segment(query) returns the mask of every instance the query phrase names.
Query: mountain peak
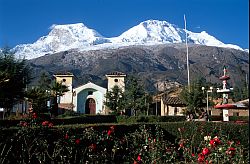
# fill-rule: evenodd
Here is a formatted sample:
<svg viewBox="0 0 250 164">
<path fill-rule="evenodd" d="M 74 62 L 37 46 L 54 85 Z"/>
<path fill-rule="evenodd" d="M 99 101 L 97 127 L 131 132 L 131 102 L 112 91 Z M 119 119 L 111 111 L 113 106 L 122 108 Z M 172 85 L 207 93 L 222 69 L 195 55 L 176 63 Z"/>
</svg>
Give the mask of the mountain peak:
<svg viewBox="0 0 250 164">
<path fill-rule="evenodd" d="M 155 42 L 156 43 L 178 43 L 182 42 L 182 38 L 179 33 L 183 33 L 183 30 L 182 30 L 171 24 L 165 21 L 153 20 L 147 20 L 143 22 L 142 22 L 138 25 L 131 28 L 119 36 L 123 41 L 130 42 L 149 43 Z"/>
<path fill-rule="evenodd" d="M 63 24 L 57 25 L 59 24 L 53 24 L 52 27 L 51 25 L 49 29 L 51 30 L 56 29 L 67 28 L 71 27 L 69 28 L 80 28 L 87 27 L 82 23 L 77 23 L 73 24 Z"/>
<path fill-rule="evenodd" d="M 86 36 L 89 40 L 89 37 L 102 37 L 98 32 L 94 30 L 89 28 L 82 23 L 77 23 L 75 24 L 58 25 L 53 25 L 50 27 L 51 31 L 49 34 L 49 35 L 54 33 L 55 31 L 55 35 L 59 35 L 61 34 L 57 34 L 57 31 L 67 32 L 71 33 L 72 36 L 79 38 L 86 38 Z"/>
<path fill-rule="evenodd" d="M 145 26 L 166 26 L 173 25 L 167 22 L 168 21 L 164 21 L 158 20 L 151 19 L 144 21 L 139 24 L 141 24 Z"/>
<path fill-rule="evenodd" d="M 199 33 L 195 33 L 190 31 L 179 28 L 175 25 L 164 21 L 150 19 L 142 22 L 123 33 L 120 36 L 111 38 L 106 38 L 93 29 L 88 28 L 87 26 L 82 23 L 69 24 L 63 25 L 57 25 L 55 24 L 50 27 L 51 30 L 48 35 L 40 38 L 33 44 L 27 44 L 19 45 L 14 48 L 16 55 L 20 57 L 24 57 L 27 59 L 37 58 L 46 54 L 69 50 L 70 49 L 76 49 L 87 50 L 105 48 L 115 48 L 123 46 L 135 45 L 155 44 L 178 43 L 185 43 L 186 37 L 185 33 L 187 32 L 188 38 L 188 43 L 222 47 L 238 49 L 244 51 L 240 47 L 235 45 L 229 44 L 225 44 L 220 41 L 214 37 L 203 31 Z"/>
</svg>

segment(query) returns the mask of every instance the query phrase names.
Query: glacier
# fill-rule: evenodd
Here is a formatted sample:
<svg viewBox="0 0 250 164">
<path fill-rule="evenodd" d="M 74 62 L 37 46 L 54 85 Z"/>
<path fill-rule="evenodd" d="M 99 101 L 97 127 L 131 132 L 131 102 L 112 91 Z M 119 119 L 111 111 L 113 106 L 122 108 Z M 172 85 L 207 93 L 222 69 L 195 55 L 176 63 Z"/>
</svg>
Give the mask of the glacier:
<svg viewBox="0 0 250 164">
<path fill-rule="evenodd" d="M 225 44 L 214 37 L 210 35 L 204 31 L 197 33 L 180 28 L 177 26 L 166 21 L 154 20 L 146 20 L 131 28 L 126 31 L 120 35 L 116 37 L 107 38 L 98 33 L 96 30 L 89 28 L 82 23 L 71 24 L 61 25 L 55 25 L 55 24 L 50 27 L 50 31 L 48 35 L 40 37 L 37 41 L 31 44 L 22 44 L 18 45 L 12 49 L 17 57 L 20 58 L 31 59 L 46 55 L 47 54 L 51 54 L 72 49 L 77 49 L 80 51 L 85 51 L 110 48 L 112 49 L 126 46 L 137 45 L 149 45 L 175 43 L 185 43 L 186 39 L 186 31 L 187 33 L 187 42 L 190 44 L 197 44 L 209 46 L 213 46 L 237 49 L 245 52 L 241 47 L 231 44 Z"/>
</svg>

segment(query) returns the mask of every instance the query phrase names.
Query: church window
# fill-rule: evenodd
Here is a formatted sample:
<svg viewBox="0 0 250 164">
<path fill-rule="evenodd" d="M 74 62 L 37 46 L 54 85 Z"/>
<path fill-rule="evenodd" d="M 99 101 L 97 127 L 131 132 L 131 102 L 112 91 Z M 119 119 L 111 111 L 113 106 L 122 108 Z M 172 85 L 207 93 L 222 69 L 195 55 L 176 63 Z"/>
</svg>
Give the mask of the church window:
<svg viewBox="0 0 250 164">
<path fill-rule="evenodd" d="M 114 82 L 118 82 L 118 79 L 114 79 Z"/>
<path fill-rule="evenodd" d="M 88 91 L 88 95 L 93 95 L 93 91 Z"/>
</svg>

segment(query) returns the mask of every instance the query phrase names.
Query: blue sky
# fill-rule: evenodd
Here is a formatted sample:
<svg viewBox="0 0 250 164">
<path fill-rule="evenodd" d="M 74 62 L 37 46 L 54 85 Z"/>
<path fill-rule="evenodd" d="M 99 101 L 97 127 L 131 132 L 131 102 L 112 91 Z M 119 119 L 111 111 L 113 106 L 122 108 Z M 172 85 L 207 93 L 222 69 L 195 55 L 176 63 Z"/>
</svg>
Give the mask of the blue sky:
<svg viewBox="0 0 250 164">
<path fill-rule="evenodd" d="M 0 47 L 8 46 L 12 47 L 19 44 L 33 43 L 40 37 L 48 34 L 50 30 L 49 27 L 54 24 L 84 23 L 88 27 L 94 29 L 102 35 L 108 37 L 113 37 L 118 35 L 141 22 L 149 19 L 164 20 L 180 27 L 184 29 L 184 24 L 183 15 L 186 14 L 187 24 L 187 29 L 194 32 L 199 32 L 204 31 L 225 43 L 238 45 L 243 48 L 249 48 L 249 0 L 0 0 Z"/>
</svg>

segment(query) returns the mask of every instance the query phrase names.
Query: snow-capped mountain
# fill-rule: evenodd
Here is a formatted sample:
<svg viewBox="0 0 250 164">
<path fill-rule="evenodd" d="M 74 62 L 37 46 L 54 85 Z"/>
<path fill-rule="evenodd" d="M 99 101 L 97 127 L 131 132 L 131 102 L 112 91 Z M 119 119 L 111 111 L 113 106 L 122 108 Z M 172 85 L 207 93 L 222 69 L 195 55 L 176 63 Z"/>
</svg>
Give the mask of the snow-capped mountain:
<svg viewBox="0 0 250 164">
<path fill-rule="evenodd" d="M 35 43 L 31 44 L 26 44 L 18 45 L 13 49 L 18 57 L 24 57 L 28 59 L 36 58 L 44 55 L 67 50 L 72 49 L 79 49 L 80 51 L 96 49 L 111 48 L 115 48 L 123 46 L 136 45 L 158 44 L 173 43 L 185 43 L 186 33 L 184 29 L 179 28 L 175 25 L 169 23 L 165 21 L 153 20 L 149 20 L 142 22 L 138 25 L 131 28 L 117 37 L 108 38 L 104 37 L 94 30 L 87 27 L 82 23 L 63 25 L 53 25 L 49 34 L 38 39 Z M 212 46 L 231 48 L 238 49 L 243 51 L 243 49 L 236 45 L 229 44 L 225 44 L 215 38 L 204 31 L 200 33 L 195 33 L 187 30 L 188 43 L 199 44 L 203 45 Z"/>
<path fill-rule="evenodd" d="M 25 57 L 26 59 L 30 59 L 42 56 L 45 54 L 48 54 L 67 50 L 76 48 L 87 47 L 92 45 L 101 44 L 108 42 L 110 41 L 99 34 L 99 33 L 92 29 L 90 29 L 83 24 L 81 23 L 76 23 L 78 24 L 60 25 L 55 25 L 51 26 L 51 30 L 49 34 L 38 39 L 35 43 L 31 44 L 24 44 L 16 46 L 14 49 L 19 57 Z"/>
<path fill-rule="evenodd" d="M 138 25 L 133 27 L 127 31 L 120 35 L 116 41 L 120 40 L 122 42 L 131 42 L 143 44 L 150 43 L 185 43 L 186 35 L 186 33 L 184 29 L 179 28 L 175 25 L 169 23 L 165 21 L 152 20 L 148 20 L 143 22 Z M 212 46 L 225 47 L 243 50 L 243 49 L 238 46 L 230 44 L 225 44 L 218 40 L 214 37 L 203 31 L 200 33 L 195 33 L 187 30 L 187 37 L 188 43 L 200 44 L 203 45 Z"/>
</svg>

